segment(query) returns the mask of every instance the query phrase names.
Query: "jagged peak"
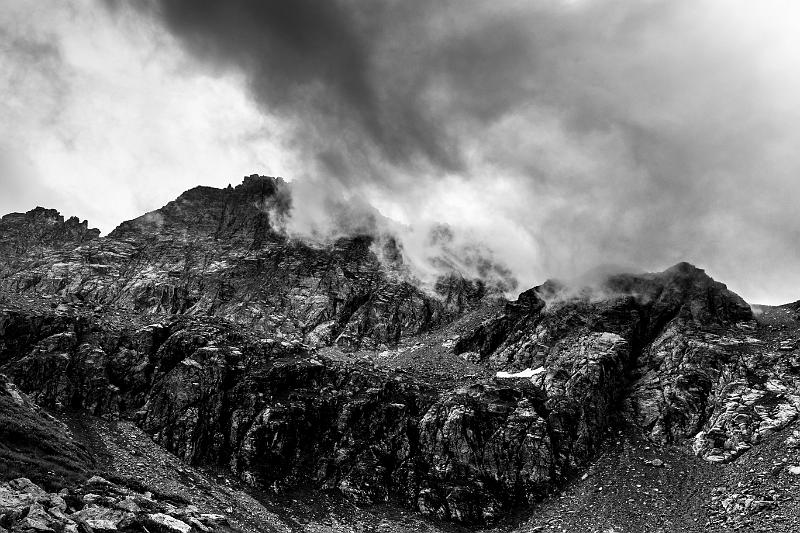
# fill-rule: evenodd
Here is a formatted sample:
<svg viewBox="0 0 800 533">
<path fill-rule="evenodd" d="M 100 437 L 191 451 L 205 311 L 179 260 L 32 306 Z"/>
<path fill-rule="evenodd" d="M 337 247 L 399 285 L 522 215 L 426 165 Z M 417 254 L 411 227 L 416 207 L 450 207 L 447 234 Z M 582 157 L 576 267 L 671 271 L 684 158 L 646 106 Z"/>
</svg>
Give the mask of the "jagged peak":
<svg viewBox="0 0 800 533">
<path fill-rule="evenodd" d="M 234 192 L 242 194 L 255 194 L 270 195 L 277 194 L 286 187 L 287 183 L 280 177 L 275 177 L 253 174 L 242 178 L 242 182 L 234 186 L 231 184 L 224 188 L 202 185 L 195 186 L 185 191 L 178 196 L 175 201 L 180 200 L 209 200 L 218 197 L 224 198 Z"/>
<path fill-rule="evenodd" d="M 660 272 L 648 273 L 614 273 L 604 272 L 600 275 L 583 276 L 573 281 L 551 279 L 532 290 L 544 301 L 548 310 L 557 309 L 564 305 L 580 303 L 595 304 L 617 300 L 621 298 L 632 298 L 652 311 L 653 315 L 659 317 L 658 323 L 666 317 L 682 315 L 704 325 L 732 321 L 752 319 L 752 309 L 740 296 L 729 290 L 725 284 L 716 281 L 701 268 L 687 262 L 680 262 Z"/>
<path fill-rule="evenodd" d="M 247 241 L 251 244 L 259 244 L 265 240 L 272 240 L 281 233 L 291 206 L 291 196 L 286 182 L 281 177 L 271 177 L 254 174 L 244 177 L 242 182 L 234 187 L 230 185 L 224 188 L 198 186 L 186 191 L 163 207 L 121 224 L 108 235 L 114 238 L 122 238 L 143 235 L 156 238 L 161 234 L 203 236 Z"/>
<path fill-rule="evenodd" d="M 1 220 L 4 222 L 12 222 L 17 220 L 36 221 L 42 221 L 46 220 L 51 221 L 54 223 L 64 223 L 64 218 L 58 210 L 38 206 L 24 213 L 15 212 L 4 215 Z M 73 216 L 68 219 L 78 221 L 79 219 Z M 88 222 L 83 222 L 88 225 Z"/>
<path fill-rule="evenodd" d="M 99 237 L 100 230 L 89 227 L 87 220 L 81 221 L 77 216 L 71 216 L 65 220 L 58 210 L 38 206 L 24 213 L 10 213 L 0 218 L 0 250 L 7 252 L 21 252 L 32 247 L 42 245 L 55 246 L 65 244 L 79 244 Z"/>
<path fill-rule="evenodd" d="M 676 264 L 668 268 L 661 272 L 652 273 L 645 275 L 662 281 L 666 284 L 673 283 L 684 283 L 688 282 L 706 285 L 710 284 L 719 283 L 715 280 L 703 269 L 684 261 Z"/>
<path fill-rule="evenodd" d="M 685 261 L 681 261 L 663 271 L 663 274 L 674 273 L 687 274 L 692 275 L 696 275 L 705 274 L 705 270 L 698 267 L 690 263 Z"/>
</svg>

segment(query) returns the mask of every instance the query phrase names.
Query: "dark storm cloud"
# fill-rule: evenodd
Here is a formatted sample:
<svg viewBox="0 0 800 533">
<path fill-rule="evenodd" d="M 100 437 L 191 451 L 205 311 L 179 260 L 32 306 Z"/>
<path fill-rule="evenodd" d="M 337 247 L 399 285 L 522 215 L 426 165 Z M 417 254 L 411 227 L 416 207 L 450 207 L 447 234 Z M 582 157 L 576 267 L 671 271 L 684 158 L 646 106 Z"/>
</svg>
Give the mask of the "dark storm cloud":
<svg viewBox="0 0 800 533">
<path fill-rule="evenodd" d="M 375 53 L 390 26 L 409 17 L 410 9 L 397 3 L 296 0 L 283 1 L 234 0 L 230 2 L 179 0 L 144 4 L 140 6 L 158 17 L 192 54 L 221 71 L 236 67 L 246 72 L 253 96 L 269 111 L 300 118 L 311 123 L 303 134 L 313 133 L 316 127 L 322 135 L 341 135 L 348 138 L 345 147 L 356 155 L 375 145 L 386 159 L 403 164 L 419 156 L 440 166 L 451 168 L 458 166 L 458 158 L 446 141 L 435 136 L 436 126 L 412 93 L 414 87 L 395 87 L 379 67 Z M 316 147 L 321 166 L 330 171 L 343 172 L 337 165 L 327 165 L 332 159 L 325 145 Z"/>
<path fill-rule="evenodd" d="M 564 113 L 565 124 L 582 134 L 615 126 L 627 128 L 633 141 L 638 137 L 635 124 L 626 124 L 620 101 L 603 93 L 616 88 L 607 86 L 602 69 L 617 66 L 613 57 L 602 57 L 602 51 L 619 51 L 640 45 L 639 39 L 660 19 L 673 17 L 679 2 L 656 1 L 637 3 L 605 1 L 576 9 L 551 1 L 522 4 L 514 2 L 487 3 L 468 0 L 439 2 L 271 0 L 236 0 L 221 2 L 210 0 L 169 0 L 135 4 L 161 20 L 191 54 L 222 72 L 233 68 L 246 74 L 253 96 L 268 110 L 300 119 L 299 141 L 313 147 L 314 155 L 323 168 L 346 180 L 374 160 L 373 147 L 392 165 L 429 164 L 443 171 L 464 171 L 463 135 L 531 103 L 549 106 Z"/>
<path fill-rule="evenodd" d="M 694 261 L 756 293 L 760 288 L 747 273 L 761 269 L 761 256 L 773 254 L 778 271 L 789 272 L 800 259 L 793 245 L 798 216 L 788 199 L 797 194 L 800 158 L 789 149 L 798 139 L 797 78 L 785 79 L 791 55 L 772 26 L 763 26 L 760 8 L 739 2 L 673 0 L 471 1 L 209 1 L 167 1 L 136 4 L 161 23 L 200 64 L 214 72 L 244 74 L 252 95 L 266 113 L 285 118 L 294 128 L 293 146 L 307 161 L 305 193 L 351 198 L 380 190 L 412 216 L 421 216 L 420 208 L 456 203 L 483 220 L 478 236 L 520 274 L 524 284 L 552 274 L 573 274 L 601 263 L 621 263 L 660 268 L 681 260 Z M 765 9 L 790 9 L 778 0 Z M 780 15 L 770 14 L 769 24 L 781 24 Z"/>
</svg>

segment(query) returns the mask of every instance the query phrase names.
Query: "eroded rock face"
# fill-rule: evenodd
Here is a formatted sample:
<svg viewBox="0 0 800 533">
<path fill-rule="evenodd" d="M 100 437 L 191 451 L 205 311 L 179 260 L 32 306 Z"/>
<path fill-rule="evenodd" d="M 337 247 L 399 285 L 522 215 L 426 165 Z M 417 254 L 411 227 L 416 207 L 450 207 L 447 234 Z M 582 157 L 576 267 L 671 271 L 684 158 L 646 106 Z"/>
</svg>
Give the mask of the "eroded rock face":
<svg viewBox="0 0 800 533">
<path fill-rule="evenodd" d="M 590 462 L 608 432 L 619 424 L 633 424 L 655 441 L 685 444 L 710 461 L 730 461 L 768 434 L 794 421 L 800 411 L 800 367 L 791 338 L 761 337 L 748 304 L 700 270 L 684 262 L 659 274 L 612 275 L 589 287 L 573 287 L 553 281 L 524 292 L 492 314 L 481 307 L 490 291 L 480 281 L 445 275 L 429 294 L 404 273 L 396 243 L 377 253 L 375 237 L 353 236 L 322 247 L 291 240 L 280 230 L 290 204 L 281 180 L 252 176 L 236 188 L 194 188 L 161 209 L 122 224 L 107 238 L 72 229 L 53 231 L 53 245 L 45 237 L 33 256 L 19 246 L 12 261 L 0 262 L 0 370 L 42 407 L 131 420 L 167 449 L 190 463 L 224 468 L 258 488 L 311 487 L 337 490 L 360 503 L 398 501 L 427 515 L 467 523 L 491 522 L 513 507 L 534 502 Z M 407 355 L 434 365 L 463 363 L 452 379 L 442 380 L 396 363 Z M 168 518 L 149 516 L 153 527 L 168 528 Z"/>
<path fill-rule="evenodd" d="M 557 478 L 561 465 L 556 458 L 559 442 L 552 442 L 543 399 L 536 389 L 499 388 L 482 385 L 473 385 L 448 394 L 428 410 L 420 422 L 421 447 L 428 467 L 416 503 L 423 512 L 442 518 L 468 522 L 491 521 L 512 505 L 526 503 L 542 495 Z"/>
<path fill-rule="evenodd" d="M 3 216 L 0 220 L 0 251 L 6 258 L 5 265 L 10 264 L 15 256 L 27 255 L 28 258 L 39 255 L 45 247 L 52 247 L 75 246 L 99 237 L 100 231 L 96 229 L 89 229 L 87 221 L 80 222 L 75 216 L 65 220 L 56 210 L 37 207 L 25 213 L 14 213 Z"/>
<path fill-rule="evenodd" d="M 494 381 L 475 381 L 443 392 L 412 377 L 359 360 L 333 360 L 316 355 L 305 344 L 246 331 L 241 326 L 218 318 L 174 317 L 151 325 L 115 325 L 88 314 L 69 320 L 51 312 L 38 317 L 7 311 L 3 319 L 9 330 L 28 332 L 11 345 L 14 354 L 2 369 L 46 408 L 79 408 L 103 417 L 131 417 L 160 444 L 193 464 L 224 465 L 248 483 L 277 489 L 311 485 L 336 489 L 361 502 L 400 501 L 432 516 L 469 523 L 491 521 L 512 507 L 536 500 L 589 460 L 619 413 L 630 374 L 638 363 L 636 328 L 617 328 L 620 333 L 563 328 L 563 323 L 575 318 L 539 316 L 546 313 L 544 304 L 509 303 L 507 312 L 531 314 L 524 322 L 527 333 L 509 330 L 526 362 L 545 369 L 530 378 Z M 541 326 L 530 327 L 525 321 L 555 321 L 568 334 L 561 339 L 543 336 Z M 530 357 L 527 334 L 552 341 L 552 349 Z M 614 304 L 598 313 L 602 325 L 620 314 Z"/>
<path fill-rule="evenodd" d="M 692 265 L 682 263 L 660 274 L 610 276 L 599 286 L 573 289 L 552 281 L 531 291 L 522 302 L 507 306 L 505 313 L 486 322 L 456 344 L 456 351 L 473 353 L 472 358 L 499 369 L 543 368 L 538 378 L 548 393 L 580 400 L 581 410 L 591 405 L 596 413 L 611 413 L 625 391 L 629 407 L 628 418 L 649 431 L 654 440 L 674 442 L 696 435 L 709 423 L 717 382 L 737 367 L 736 347 L 747 343 L 746 334 L 754 325 L 751 309 L 742 299 Z M 576 371 L 585 362 L 598 365 L 588 378 Z M 609 422 L 601 416 L 598 428 Z M 579 386 L 568 386 L 577 377 Z"/>
<path fill-rule="evenodd" d="M 7 363 L 4 368 L 44 406 L 81 408 L 99 416 L 131 416 L 164 447 L 193 463 L 224 465 L 252 484 L 276 488 L 301 486 L 310 482 L 322 488 L 335 488 L 362 502 L 401 501 L 442 518 L 474 523 L 495 518 L 506 508 L 535 499 L 559 480 L 562 473 L 586 460 L 597 437 L 588 430 L 601 426 L 607 411 L 590 411 L 591 420 L 576 418 L 583 395 L 592 395 L 589 384 L 600 384 L 604 361 L 587 347 L 586 357 L 565 381 L 551 376 L 546 387 L 522 384 L 512 387 L 483 382 L 443 394 L 400 373 L 361 364 L 316 359 L 300 344 L 248 336 L 220 320 L 181 319 L 172 323 L 111 331 L 102 329 L 102 324 L 73 324 L 64 332 L 52 333 L 32 344 L 26 355 Z M 602 345 L 615 340 L 597 338 Z"/>
<path fill-rule="evenodd" d="M 398 262 L 385 262 L 375 253 L 376 236 L 345 237 L 325 247 L 287 238 L 282 229 L 290 204 L 286 184 L 280 179 L 250 176 L 240 185 L 223 189 L 198 186 L 160 209 L 121 224 L 108 237 L 96 239 L 97 233 L 70 219 L 65 224 L 56 211 L 38 209 L 24 215 L 8 215 L 0 226 L 5 237 L 0 246 L 20 251 L 15 262 L 0 262 L 0 291 L 56 301 L 158 316 L 174 314 L 212 315 L 267 332 L 279 329 L 288 339 L 320 345 L 336 344 L 351 349 L 397 343 L 401 338 L 418 334 L 444 323 L 479 301 L 484 291 L 474 289 L 469 282 L 440 284 L 447 298 L 432 297 L 412 283 Z M 36 253 L 27 251 L 36 242 Z"/>
</svg>

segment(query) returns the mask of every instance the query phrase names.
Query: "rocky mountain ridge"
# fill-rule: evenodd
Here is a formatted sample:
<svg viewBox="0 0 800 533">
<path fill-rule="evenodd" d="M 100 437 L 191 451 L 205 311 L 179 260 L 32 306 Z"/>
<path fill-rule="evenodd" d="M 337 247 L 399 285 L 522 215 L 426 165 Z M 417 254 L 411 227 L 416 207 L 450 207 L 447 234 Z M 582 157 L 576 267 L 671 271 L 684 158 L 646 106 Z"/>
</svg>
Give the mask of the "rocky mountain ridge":
<svg viewBox="0 0 800 533">
<path fill-rule="evenodd" d="M 480 280 L 465 279 L 456 272 L 443 276 L 433 293 L 420 287 L 403 267 L 398 242 L 375 235 L 355 235 L 320 247 L 289 238 L 281 228 L 293 207 L 284 182 L 252 175 L 236 188 L 194 188 L 162 208 L 122 224 L 105 238 L 85 224 L 39 208 L 0 219 L 0 370 L 32 407 L 52 416 L 130 424 L 188 465 L 226 472 L 254 490 L 280 494 L 303 488 L 338 494 L 361 505 L 392 504 L 438 519 L 465 524 L 489 524 L 548 499 L 590 470 L 616 430 L 632 431 L 648 446 L 676 448 L 722 468 L 794 425 L 800 411 L 800 374 L 792 334 L 796 319 L 788 310 L 770 310 L 768 325 L 742 299 L 692 265 L 683 262 L 661 273 L 609 275 L 592 287 L 569 287 L 552 280 L 507 302 Z M 7 449 L 7 477 L 27 469 L 39 484 L 63 471 L 63 483 L 82 483 L 94 468 L 78 444 L 71 459 L 60 458 L 59 469 L 34 467 L 48 454 L 19 440 Z"/>
</svg>

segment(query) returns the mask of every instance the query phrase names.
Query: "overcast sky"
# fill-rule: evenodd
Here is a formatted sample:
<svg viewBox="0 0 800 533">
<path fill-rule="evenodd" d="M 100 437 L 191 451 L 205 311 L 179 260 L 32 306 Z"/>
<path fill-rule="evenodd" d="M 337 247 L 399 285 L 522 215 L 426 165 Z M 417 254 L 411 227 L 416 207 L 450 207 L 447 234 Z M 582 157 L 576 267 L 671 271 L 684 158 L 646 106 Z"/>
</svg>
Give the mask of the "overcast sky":
<svg viewBox="0 0 800 533">
<path fill-rule="evenodd" d="M 124 2 L 120 1 L 3 0 L 0 9 L 0 212 L 24 211 L 41 204 L 77 216 L 107 233 L 121 221 L 155 209 L 196 184 L 224 186 L 252 173 L 283 176 L 296 185 L 295 222 L 299 229 L 331 225 L 330 202 L 372 207 L 408 227 L 404 237 L 409 253 L 423 253 L 429 228 L 437 222 L 448 223 L 460 240 L 473 243 L 511 269 L 523 289 L 551 277 L 568 277 L 604 263 L 657 271 L 684 259 L 698 265 L 753 303 L 782 303 L 800 298 L 800 3 L 792 0 L 670 0 L 410 1 L 349 0 Z"/>
</svg>

